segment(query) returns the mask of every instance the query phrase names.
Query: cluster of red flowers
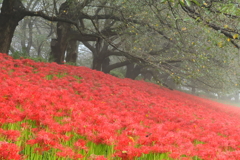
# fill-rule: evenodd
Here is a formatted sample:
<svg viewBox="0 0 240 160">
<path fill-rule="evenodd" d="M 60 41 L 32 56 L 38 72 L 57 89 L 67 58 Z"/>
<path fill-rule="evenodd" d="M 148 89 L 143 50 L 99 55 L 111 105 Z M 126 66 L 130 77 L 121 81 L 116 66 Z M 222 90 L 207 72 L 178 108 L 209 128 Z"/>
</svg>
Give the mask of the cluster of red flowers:
<svg viewBox="0 0 240 160">
<path fill-rule="evenodd" d="M 169 157 L 176 158 L 189 159 L 195 156 L 205 160 L 220 159 L 240 159 L 240 109 L 236 107 L 228 106 L 215 102 L 183 93 L 178 91 L 171 91 L 160 86 L 142 81 L 136 81 L 128 79 L 121 79 L 84 67 L 79 67 L 67 65 L 58 65 L 54 63 L 37 63 L 31 60 L 25 59 L 16 60 L 4 54 L 0 54 L 0 86 L 1 90 L 0 95 L 0 126 L 13 123 L 23 122 L 21 125 L 21 130 L 12 130 L 0 129 L 0 138 L 3 137 L 10 141 L 6 142 L 0 140 L 0 159 L 20 159 L 21 146 L 17 146 L 16 143 L 24 130 L 29 130 L 33 135 L 26 141 L 30 145 L 38 144 L 39 148 L 35 152 L 42 152 L 50 150 L 52 148 L 59 150 L 57 156 L 75 159 L 79 159 L 85 155 L 79 154 L 78 150 L 85 150 L 87 153 L 89 149 L 85 144 L 85 140 L 80 139 L 76 139 L 74 146 L 68 147 L 60 144 L 72 138 L 68 133 L 72 133 L 77 134 L 97 144 L 101 144 L 114 145 L 115 154 L 111 156 L 120 157 L 124 159 L 131 159 L 139 157 L 143 154 L 156 153 L 169 153 Z M 97 159 L 106 159 L 102 155 Z M 35 127 L 29 124 L 34 122 Z"/>
</svg>

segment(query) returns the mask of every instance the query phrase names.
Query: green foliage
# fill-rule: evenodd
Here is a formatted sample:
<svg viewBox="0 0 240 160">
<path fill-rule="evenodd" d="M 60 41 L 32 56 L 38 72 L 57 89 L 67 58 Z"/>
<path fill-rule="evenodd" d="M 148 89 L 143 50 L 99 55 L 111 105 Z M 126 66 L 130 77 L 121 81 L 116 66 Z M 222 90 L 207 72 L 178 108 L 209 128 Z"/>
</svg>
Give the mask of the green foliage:
<svg viewBox="0 0 240 160">
<path fill-rule="evenodd" d="M 76 62 L 66 62 L 65 64 L 76 66 L 77 66 Z"/>
<path fill-rule="evenodd" d="M 15 51 L 17 52 L 14 52 L 10 55 L 15 59 L 20 59 L 21 58 L 34 60 L 36 62 L 49 62 L 47 60 L 41 57 L 33 57 L 29 56 L 29 54 L 25 52 Z"/>
<path fill-rule="evenodd" d="M 15 59 L 26 58 L 30 56 L 25 52 L 16 51 L 12 53 L 11 56 Z"/>
<path fill-rule="evenodd" d="M 82 83 L 81 82 L 82 77 L 75 75 L 74 78 L 77 79 L 78 83 Z"/>
<path fill-rule="evenodd" d="M 124 74 L 119 71 L 113 70 L 109 73 L 112 75 L 119 78 L 124 78 L 125 77 Z"/>
<path fill-rule="evenodd" d="M 68 75 L 66 74 L 68 73 L 64 73 L 60 72 L 56 74 L 51 74 L 46 76 L 45 79 L 50 80 L 51 80 L 55 77 L 58 78 L 62 78 Z M 74 78 L 78 79 L 81 77 L 76 77 Z"/>
<path fill-rule="evenodd" d="M 41 57 L 30 57 L 27 59 L 31 59 L 35 61 L 36 62 L 48 62 L 48 60 Z"/>
</svg>

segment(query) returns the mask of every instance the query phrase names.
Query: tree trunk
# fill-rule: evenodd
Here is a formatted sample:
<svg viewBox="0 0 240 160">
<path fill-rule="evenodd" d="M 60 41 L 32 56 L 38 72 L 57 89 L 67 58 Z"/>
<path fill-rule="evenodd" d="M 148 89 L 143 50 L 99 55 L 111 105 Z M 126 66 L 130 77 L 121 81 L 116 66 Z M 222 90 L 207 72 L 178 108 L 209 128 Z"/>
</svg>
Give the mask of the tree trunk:
<svg viewBox="0 0 240 160">
<path fill-rule="evenodd" d="M 196 89 L 193 85 L 192 90 L 193 91 L 191 91 L 194 96 L 196 93 Z"/>
<path fill-rule="evenodd" d="M 100 57 L 96 56 L 93 56 L 92 69 L 96 70 L 101 71 L 102 67 L 102 59 L 101 61 Z"/>
<path fill-rule="evenodd" d="M 235 102 L 239 102 L 239 93 L 238 91 L 235 95 Z"/>
<path fill-rule="evenodd" d="M 66 51 L 69 39 L 69 34 L 71 30 L 71 25 L 68 23 L 62 22 L 58 22 L 57 25 L 57 37 L 56 39 L 52 39 L 51 46 L 51 50 L 50 57 L 51 61 L 53 61 L 59 64 L 64 64 L 65 52 Z M 62 3 L 59 9 L 59 17 L 71 19 L 70 3 L 67 1 L 63 3 Z"/>
<path fill-rule="evenodd" d="M 93 69 L 100 71 L 102 71 L 102 63 L 104 58 L 103 55 L 104 57 L 104 52 L 101 50 L 102 46 L 102 41 L 99 37 L 96 42 L 94 50 L 92 51 L 93 55 L 93 59 L 92 68 Z"/>
<path fill-rule="evenodd" d="M 110 73 L 110 70 L 108 68 L 110 64 L 110 58 L 108 57 L 104 59 L 102 63 L 102 71 L 105 73 Z"/>
<path fill-rule="evenodd" d="M 135 79 L 140 73 L 142 67 L 138 65 L 134 66 L 134 64 L 130 64 L 128 65 L 127 66 L 127 71 L 125 76 L 126 78 Z"/>
<path fill-rule="evenodd" d="M 51 59 L 55 62 L 59 64 L 63 64 L 65 55 L 65 53 L 68 43 L 69 34 L 71 25 L 67 23 L 62 22 L 58 22 L 57 27 L 57 39 L 52 39 L 51 46 Z"/>
<path fill-rule="evenodd" d="M 66 62 L 71 63 L 72 63 L 76 64 L 77 58 L 78 48 L 78 44 L 76 40 L 70 40 L 68 44 L 67 49 Z"/>
<path fill-rule="evenodd" d="M 22 11 L 26 10 L 20 0 L 4 0 L 2 4 L 1 12 L 0 17 L 0 36 L 1 34 L 0 43 L 0 52 L 8 54 L 10 47 L 13 35 L 15 30 L 17 26 L 19 21 L 21 21 L 24 17 L 25 16 Z"/>
<path fill-rule="evenodd" d="M 152 74 L 149 72 L 140 73 L 143 75 L 143 79 L 146 81 L 147 80 L 151 81 L 152 77 Z"/>
</svg>

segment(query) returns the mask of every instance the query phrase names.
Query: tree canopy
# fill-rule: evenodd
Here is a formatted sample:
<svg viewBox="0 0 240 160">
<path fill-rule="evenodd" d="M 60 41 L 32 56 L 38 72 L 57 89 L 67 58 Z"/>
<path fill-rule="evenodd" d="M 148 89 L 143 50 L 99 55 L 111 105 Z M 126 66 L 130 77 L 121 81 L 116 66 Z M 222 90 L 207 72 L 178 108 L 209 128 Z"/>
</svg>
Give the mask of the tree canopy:
<svg viewBox="0 0 240 160">
<path fill-rule="evenodd" d="M 240 5 L 238 0 L 123 0 L 81 0 L 1 0 L 0 26 L 0 31 L 2 38 L 0 41 L 0 52 L 13 54 L 21 52 L 33 57 L 41 57 L 62 64 L 64 61 L 76 64 L 79 59 L 83 59 L 86 54 L 81 52 L 84 47 L 92 56 L 92 68 L 98 70 L 108 73 L 119 67 L 124 67 L 126 77 L 134 79 L 139 75 L 144 77 L 174 88 L 178 84 L 182 87 L 191 88 L 193 92 L 198 88 L 206 92 L 221 93 L 224 91 L 238 92 L 239 80 L 239 73 L 238 68 L 239 64 L 240 44 Z"/>
</svg>

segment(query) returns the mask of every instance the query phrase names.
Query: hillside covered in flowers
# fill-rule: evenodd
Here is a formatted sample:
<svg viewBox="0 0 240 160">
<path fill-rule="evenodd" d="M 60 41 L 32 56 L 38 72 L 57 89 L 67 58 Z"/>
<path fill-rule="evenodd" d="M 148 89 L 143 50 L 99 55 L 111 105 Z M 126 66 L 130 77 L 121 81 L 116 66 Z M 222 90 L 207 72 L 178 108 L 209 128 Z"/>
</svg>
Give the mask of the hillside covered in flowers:
<svg viewBox="0 0 240 160">
<path fill-rule="evenodd" d="M 59 65 L 55 63 L 39 63 L 26 59 L 14 59 L 4 54 L 0 54 L 0 159 L 80 159 L 102 160 L 107 159 L 121 159 L 125 160 L 138 159 L 180 159 L 229 160 L 240 159 L 240 108 L 225 105 L 178 91 L 173 91 L 160 86 L 142 81 L 138 81 L 127 79 L 120 79 L 107 74 L 84 67 L 79 67 L 67 65 Z"/>
</svg>

